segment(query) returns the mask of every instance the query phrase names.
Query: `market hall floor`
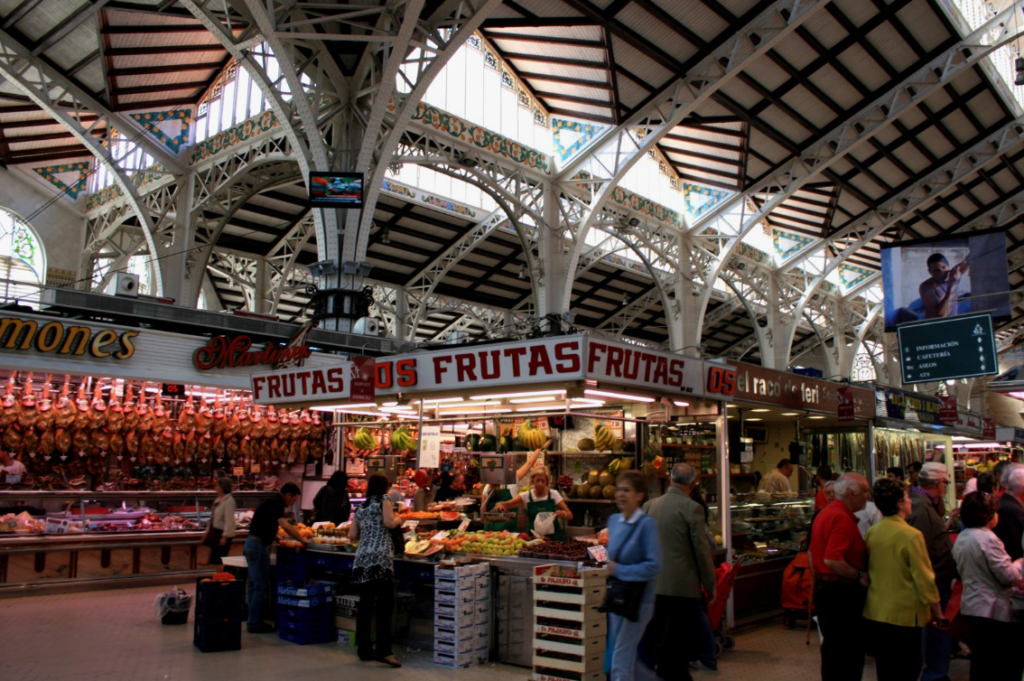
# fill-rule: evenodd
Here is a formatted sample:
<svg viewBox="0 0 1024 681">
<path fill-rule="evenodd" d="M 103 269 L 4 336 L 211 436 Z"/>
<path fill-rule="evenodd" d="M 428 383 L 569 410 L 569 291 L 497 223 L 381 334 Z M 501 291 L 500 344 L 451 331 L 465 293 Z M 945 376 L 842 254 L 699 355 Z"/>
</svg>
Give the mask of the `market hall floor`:
<svg viewBox="0 0 1024 681">
<path fill-rule="evenodd" d="M 431 651 L 410 651 L 403 645 L 394 650 L 405 666 L 396 670 L 379 664 L 358 662 L 353 647 L 341 644 L 298 646 L 281 640 L 275 635 L 251 635 L 243 631 L 242 651 L 204 654 L 192 646 L 192 618 L 186 626 L 162 626 L 154 613 L 153 602 L 161 587 L 60 595 L 0 599 L 0 678 L 21 681 L 51 681 L 60 677 L 80 681 L 222 681 L 226 679 L 294 679 L 304 681 L 336 681 L 340 678 L 378 681 L 448 680 L 453 674 L 463 681 L 521 681 L 531 676 L 528 669 L 492 663 L 457 671 L 433 665 Z M 738 631 L 736 649 L 722 655 L 719 672 L 694 671 L 694 679 L 778 681 L 818 681 L 819 650 L 816 636 L 806 646 L 804 629 L 789 630 L 774 622 Z M 952 681 L 967 681 L 968 663 L 956 660 L 950 675 Z M 863 679 L 875 681 L 874 667 L 869 660 Z"/>
</svg>

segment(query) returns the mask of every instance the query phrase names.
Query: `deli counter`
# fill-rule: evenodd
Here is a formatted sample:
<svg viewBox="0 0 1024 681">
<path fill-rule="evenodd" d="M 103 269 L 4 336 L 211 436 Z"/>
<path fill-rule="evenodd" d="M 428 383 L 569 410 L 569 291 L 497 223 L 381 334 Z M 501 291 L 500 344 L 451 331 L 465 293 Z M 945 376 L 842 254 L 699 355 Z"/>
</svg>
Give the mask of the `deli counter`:
<svg viewBox="0 0 1024 681">
<path fill-rule="evenodd" d="M 78 590 L 164 579 L 204 567 L 207 549 L 199 545 L 216 493 L 203 491 L 157 492 L 133 491 L 7 491 L 0 502 L 0 594 L 50 591 L 65 588 Z M 241 555 L 249 517 L 259 503 L 277 492 L 242 491 L 232 493 L 238 506 L 236 520 L 238 528 L 230 555 Z"/>
</svg>

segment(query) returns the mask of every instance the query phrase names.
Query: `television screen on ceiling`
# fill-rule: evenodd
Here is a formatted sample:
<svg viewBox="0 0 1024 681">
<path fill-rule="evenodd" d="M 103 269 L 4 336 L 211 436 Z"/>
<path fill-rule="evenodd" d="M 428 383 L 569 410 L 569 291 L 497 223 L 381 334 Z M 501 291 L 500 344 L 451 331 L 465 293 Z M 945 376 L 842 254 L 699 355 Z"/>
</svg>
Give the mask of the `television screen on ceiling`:
<svg viewBox="0 0 1024 681">
<path fill-rule="evenodd" d="M 1006 234 L 1004 230 L 989 230 L 882 245 L 880 252 L 884 299 L 885 331 L 893 331 L 902 323 L 988 311 L 996 322 L 1008 320 L 1011 314 L 1008 278 Z"/>
<path fill-rule="evenodd" d="M 311 172 L 309 183 L 310 206 L 345 208 L 363 208 L 364 174 L 359 172 Z"/>
</svg>

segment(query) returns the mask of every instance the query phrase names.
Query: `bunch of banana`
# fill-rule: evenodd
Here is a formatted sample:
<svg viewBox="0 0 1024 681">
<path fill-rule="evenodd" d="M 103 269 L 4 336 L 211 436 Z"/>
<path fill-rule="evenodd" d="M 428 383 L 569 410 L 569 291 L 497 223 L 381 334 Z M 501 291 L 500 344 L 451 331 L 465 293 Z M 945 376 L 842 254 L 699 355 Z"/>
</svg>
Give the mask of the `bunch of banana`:
<svg viewBox="0 0 1024 681">
<path fill-rule="evenodd" d="M 391 446 L 393 451 L 408 451 L 416 449 L 416 442 L 412 437 L 407 428 L 403 426 L 395 431 L 391 437 Z"/>
<path fill-rule="evenodd" d="M 372 434 L 365 428 L 361 428 L 356 433 L 354 437 L 353 443 L 358 450 L 373 450 L 378 447 L 378 443 Z"/>
<path fill-rule="evenodd" d="M 595 451 L 604 451 L 611 450 L 616 438 L 612 431 L 607 426 L 599 425 L 596 429 L 595 441 Z"/>
</svg>

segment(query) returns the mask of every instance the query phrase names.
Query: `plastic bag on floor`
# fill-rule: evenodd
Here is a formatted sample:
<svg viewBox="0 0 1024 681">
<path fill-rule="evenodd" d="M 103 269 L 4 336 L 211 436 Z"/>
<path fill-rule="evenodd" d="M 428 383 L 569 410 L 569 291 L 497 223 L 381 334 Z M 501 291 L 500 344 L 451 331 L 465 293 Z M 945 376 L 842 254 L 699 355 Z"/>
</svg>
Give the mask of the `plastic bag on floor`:
<svg viewBox="0 0 1024 681">
<path fill-rule="evenodd" d="M 158 617 L 162 619 L 170 613 L 188 613 L 191 607 L 192 600 L 192 596 L 181 589 L 174 587 L 171 591 L 160 594 L 156 597 L 154 604 L 155 611 Z"/>
</svg>

